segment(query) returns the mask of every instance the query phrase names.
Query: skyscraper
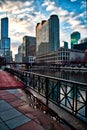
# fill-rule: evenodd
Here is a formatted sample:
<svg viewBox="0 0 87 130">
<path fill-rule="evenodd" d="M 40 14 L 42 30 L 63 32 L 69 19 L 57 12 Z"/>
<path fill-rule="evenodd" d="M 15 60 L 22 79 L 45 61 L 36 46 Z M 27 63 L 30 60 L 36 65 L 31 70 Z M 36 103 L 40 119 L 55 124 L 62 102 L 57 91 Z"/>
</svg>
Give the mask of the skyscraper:
<svg viewBox="0 0 87 130">
<path fill-rule="evenodd" d="M 6 38 L 8 38 L 8 18 L 6 17 L 4 18 L 2 18 L 1 21 L 1 39 Z"/>
<path fill-rule="evenodd" d="M 73 32 L 71 35 L 71 49 L 73 49 L 75 44 L 78 44 L 78 42 L 80 38 L 80 33 L 76 31 L 77 32 Z"/>
<path fill-rule="evenodd" d="M 5 58 L 7 62 L 10 62 L 11 58 L 10 45 L 10 38 L 8 36 L 8 18 L 6 17 L 4 18 L 2 18 L 1 21 L 1 34 L 0 47 L 1 52 L 0 55 Z"/>
<path fill-rule="evenodd" d="M 55 51 L 60 47 L 59 36 L 59 19 L 57 15 L 51 15 L 49 19 L 48 20 L 44 20 L 40 23 L 37 24 L 36 29 L 36 54 L 39 55 L 45 53 L 52 52 L 50 51 Z M 42 51 L 42 47 L 41 49 L 42 45 L 45 50 Z"/>
<path fill-rule="evenodd" d="M 79 40 L 79 44 L 75 44 L 74 47 L 74 49 L 86 51 L 84 50 L 87 50 L 87 37 L 85 37 Z"/>
<path fill-rule="evenodd" d="M 48 19 L 49 27 L 49 39 L 50 47 L 51 51 L 55 51 L 60 47 L 59 40 L 59 19 L 57 15 L 51 15 L 49 21 Z"/>
<path fill-rule="evenodd" d="M 66 48 L 68 49 L 68 42 L 64 41 L 63 42 L 64 46 L 63 44 L 64 48 Z"/>
<path fill-rule="evenodd" d="M 29 57 L 32 56 L 32 57 L 36 56 L 36 37 L 28 36 L 24 36 L 23 39 L 23 62 L 29 62 Z"/>
</svg>

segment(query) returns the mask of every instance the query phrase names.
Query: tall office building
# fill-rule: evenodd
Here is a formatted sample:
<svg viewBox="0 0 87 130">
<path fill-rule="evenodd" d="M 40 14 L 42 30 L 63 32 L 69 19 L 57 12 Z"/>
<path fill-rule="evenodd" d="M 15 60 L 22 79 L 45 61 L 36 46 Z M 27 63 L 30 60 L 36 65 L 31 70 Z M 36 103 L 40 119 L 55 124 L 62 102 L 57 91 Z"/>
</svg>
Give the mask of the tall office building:
<svg viewBox="0 0 87 130">
<path fill-rule="evenodd" d="M 75 44 L 78 44 L 78 42 L 80 38 L 80 33 L 76 31 L 77 32 L 73 32 L 71 35 L 71 49 L 73 49 Z"/>
<path fill-rule="evenodd" d="M 18 48 L 18 54 L 15 55 L 15 62 L 22 62 L 23 60 L 23 44 L 21 44 Z"/>
<path fill-rule="evenodd" d="M 87 50 L 87 37 L 86 37 L 84 38 L 83 38 L 79 40 L 79 44 L 75 44 L 74 47 L 74 49 L 86 51 L 84 50 Z"/>
<path fill-rule="evenodd" d="M 1 52 L 0 55 L 5 58 L 7 62 L 10 62 L 12 57 L 10 50 L 10 38 L 8 36 L 8 18 L 6 17 L 4 18 L 2 18 L 1 21 L 1 34 L 0 47 Z"/>
<path fill-rule="evenodd" d="M 23 39 L 23 62 L 29 62 L 29 58 L 30 56 L 35 57 L 36 57 L 36 37 L 28 36 L 24 36 Z"/>
<path fill-rule="evenodd" d="M 42 21 L 42 22 L 37 24 L 36 29 L 36 54 L 39 55 L 44 54 L 42 53 L 47 53 L 52 51 L 56 51 L 60 46 L 59 33 L 59 19 L 57 15 L 51 15 L 49 19 L 47 20 Z M 43 49 L 41 48 L 43 45 Z"/>
<path fill-rule="evenodd" d="M 68 49 L 68 42 L 64 41 L 63 42 L 63 47 L 67 49 Z"/>
<path fill-rule="evenodd" d="M 9 37 L 8 36 L 8 18 L 6 17 L 4 18 L 2 18 L 1 21 L 1 39 Z"/>
</svg>

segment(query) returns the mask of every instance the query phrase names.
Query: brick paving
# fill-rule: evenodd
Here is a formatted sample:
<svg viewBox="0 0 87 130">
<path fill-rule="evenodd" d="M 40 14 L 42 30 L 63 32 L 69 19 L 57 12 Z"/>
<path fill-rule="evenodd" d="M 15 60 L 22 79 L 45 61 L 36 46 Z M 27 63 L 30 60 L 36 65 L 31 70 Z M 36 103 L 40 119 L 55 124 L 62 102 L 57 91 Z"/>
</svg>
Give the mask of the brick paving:
<svg viewBox="0 0 87 130">
<path fill-rule="evenodd" d="M 8 74 L 2 71 L 1 73 L 0 71 L 0 79 L 3 79 L 1 80 L 0 81 L 0 130 L 69 130 L 71 129 L 62 124 L 57 122 L 50 118 L 51 117 L 45 114 L 40 110 L 38 109 L 34 109 L 29 105 L 29 101 L 27 95 L 24 90 L 25 87 L 24 86 L 22 83 L 19 83 L 18 82 L 20 82 L 16 80 Z M 3 89 L 1 85 L 5 80 L 7 81 L 5 82 L 7 86 L 3 86 Z M 17 83 L 20 84 L 20 85 L 16 87 L 16 85 Z M 3 73 L 5 76 L 6 77 L 2 77 Z M 14 85 L 12 85 L 12 83 L 12 81 Z M 23 89 L 20 88 L 23 87 Z M 15 84 L 14 81 L 16 82 Z M 12 87 L 12 86 L 13 86 L 13 90 Z M 6 80 L 7 78 L 8 80 Z M 9 81 L 10 79 L 10 83 Z M 11 84 L 11 88 L 10 86 Z"/>
<path fill-rule="evenodd" d="M 1 71 L 0 69 L 0 90 L 3 89 L 1 90 L 5 89 L 9 89 L 20 88 L 25 88 L 24 84 L 19 81 L 11 75 L 8 73 L 4 71 Z"/>
</svg>

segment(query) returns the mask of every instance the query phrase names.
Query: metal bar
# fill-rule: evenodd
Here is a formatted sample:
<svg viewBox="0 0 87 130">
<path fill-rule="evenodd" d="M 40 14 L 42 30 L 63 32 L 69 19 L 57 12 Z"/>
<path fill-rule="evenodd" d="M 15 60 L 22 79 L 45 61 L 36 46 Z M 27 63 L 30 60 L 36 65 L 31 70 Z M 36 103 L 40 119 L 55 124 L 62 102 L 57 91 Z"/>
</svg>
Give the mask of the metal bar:
<svg viewBox="0 0 87 130">
<path fill-rule="evenodd" d="M 48 88 L 48 82 L 49 82 L 48 78 L 45 78 L 46 85 L 45 88 L 46 100 L 46 104 L 48 107 L 48 98 L 49 100 L 48 94 L 49 96 L 48 91 L 49 91 Z"/>
<path fill-rule="evenodd" d="M 85 107 L 85 116 L 87 119 L 87 90 L 86 92 L 86 96 Z"/>
<path fill-rule="evenodd" d="M 58 88 L 57 86 L 58 94 L 57 93 L 58 96 L 58 106 L 60 103 L 60 81 L 58 81 Z"/>
<path fill-rule="evenodd" d="M 76 92 L 74 93 L 75 99 L 74 97 L 75 101 L 74 99 L 75 105 L 75 115 L 77 115 L 77 95 L 78 97 L 77 93 L 78 94 L 77 90 L 78 90 L 76 86 L 74 90 Z"/>
<path fill-rule="evenodd" d="M 47 101 L 52 101 L 53 103 L 59 105 L 57 106 L 61 106 L 64 109 L 70 112 L 75 116 L 78 116 L 79 115 L 81 119 L 82 117 L 83 119 L 83 115 L 84 117 L 87 122 L 87 84 L 76 82 L 68 80 L 66 80 L 62 79 L 49 76 L 38 74 L 31 72 L 22 71 L 13 69 L 8 69 L 8 72 L 19 77 L 23 81 L 24 76 L 25 77 L 27 81 L 26 82 L 30 82 L 28 83 L 28 87 L 33 88 L 33 90 L 37 91 L 39 94 L 45 97 L 46 101 L 46 105 L 48 106 L 49 102 Z M 54 96 L 56 89 L 57 91 L 57 98 L 59 99 L 55 100 L 55 94 Z M 84 100 L 84 97 L 82 95 L 83 90 L 86 93 L 85 98 Z M 84 113 L 86 114 L 82 115 L 81 117 L 80 115 L 82 114 L 80 113 L 82 109 L 83 109 Z M 44 95 L 43 95 L 42 91 L 44 91 Z M 78 93 L 79 95 L 79 100 L 78 97 Z M 43 88 L 43 84 L 44 82 L 44 86 Z M 85 108 L 84 110 L 83 108 L 83 107 Z M 50 87 L 50 92 L 49 90 Z M 24 81 L 25 83 L 25 79 Z M 52 85 L 53 83 L 53 87 Z M 57 90 L 56 88 L 57 86 Z M 65 104 L 64 102 L 65 100 Z"/>
</svg>

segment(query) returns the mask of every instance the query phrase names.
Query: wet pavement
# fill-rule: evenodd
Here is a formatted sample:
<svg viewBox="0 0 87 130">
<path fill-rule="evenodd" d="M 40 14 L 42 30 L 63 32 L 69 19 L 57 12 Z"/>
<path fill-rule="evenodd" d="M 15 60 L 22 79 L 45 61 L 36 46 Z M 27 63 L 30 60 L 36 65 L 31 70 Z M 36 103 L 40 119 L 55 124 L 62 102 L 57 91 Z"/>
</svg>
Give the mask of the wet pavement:
<svg viewBox="0 0 87 130">
<path fill-rule="evenodd" d="M 52 119 L 51 118 L 51 117 L 47 115 L 42 111 L 37 108 L 32 108 L 30 105 L 32 101 L 31 100 L 25 90 L 25 88 L 24 84 L 19 81 L 6 72 L 2 71 L 0 71 L 0 130 L 71 130 L 68 127 L 59 122 Z"/>
<path fill-rule="evenodd" d="M 29 103 L 28 100 L 27 95 L 24 90 L 20 89 L 11 89 L 7 90 L 0 90 L 0 130 L 68 130 L 70 129 L 66 126 L 55 121 L 38 109 L 33 109 L 30 105 L 29 107 Z"/>
</svg>

